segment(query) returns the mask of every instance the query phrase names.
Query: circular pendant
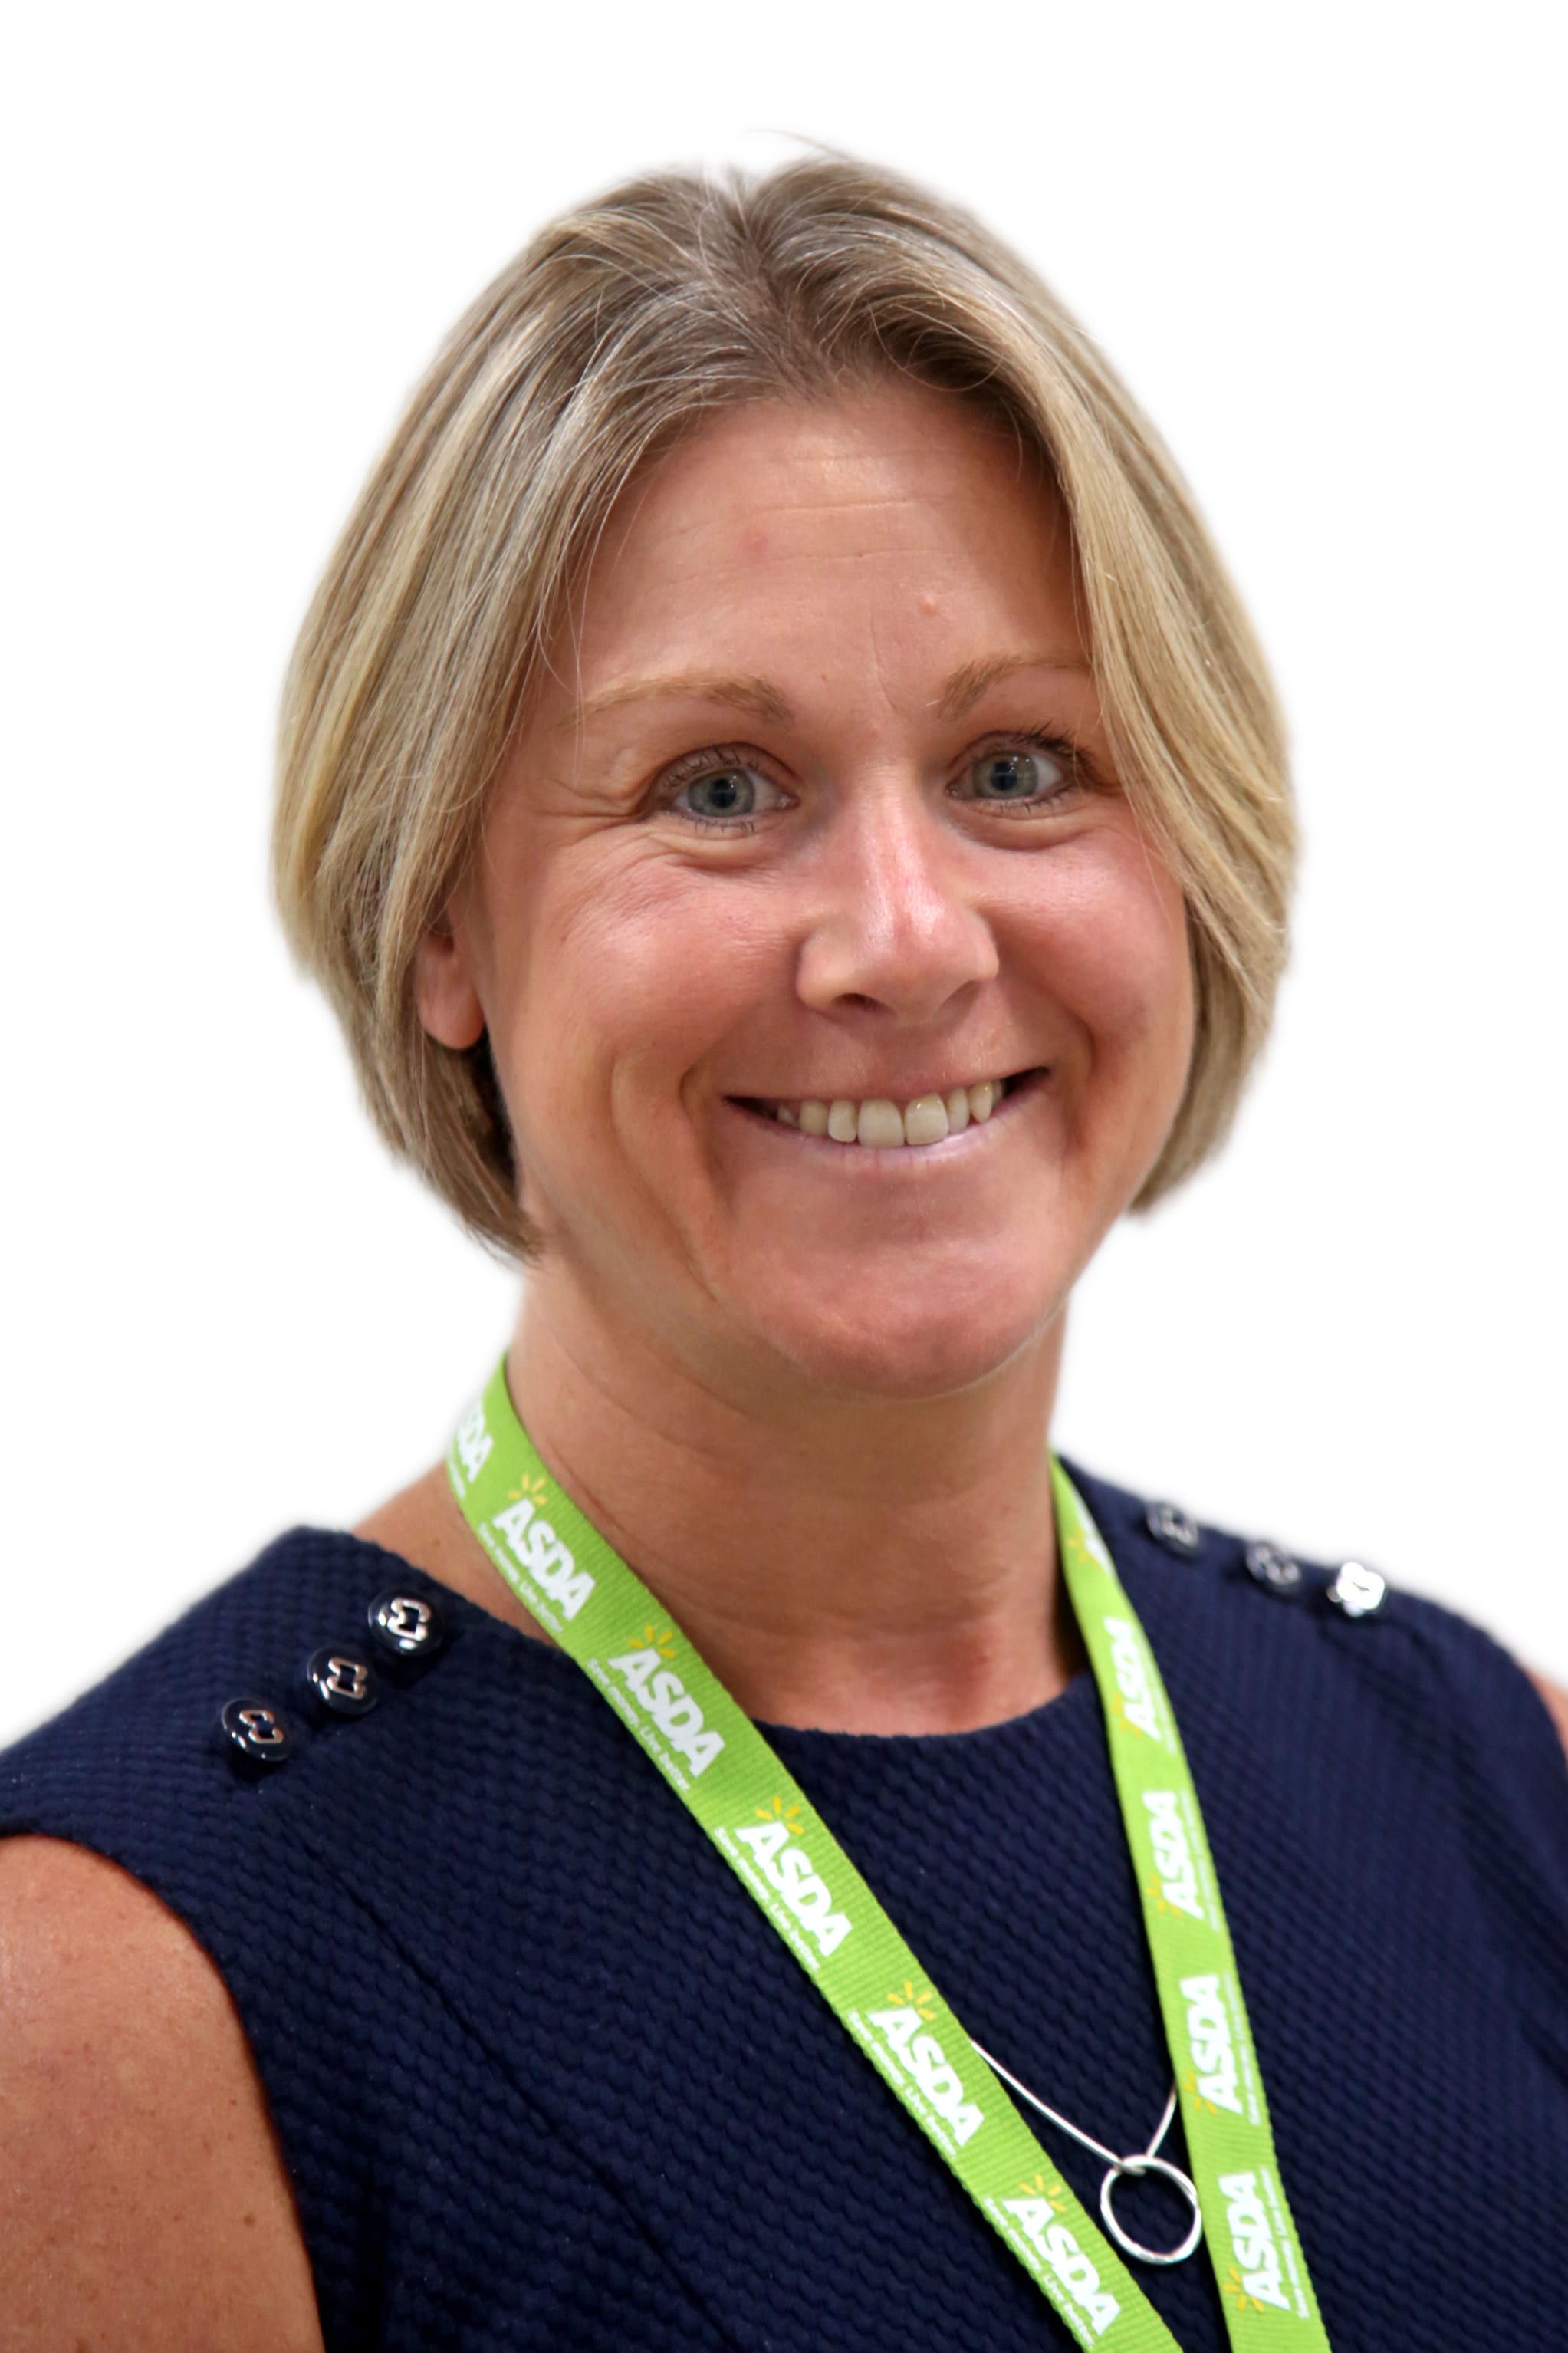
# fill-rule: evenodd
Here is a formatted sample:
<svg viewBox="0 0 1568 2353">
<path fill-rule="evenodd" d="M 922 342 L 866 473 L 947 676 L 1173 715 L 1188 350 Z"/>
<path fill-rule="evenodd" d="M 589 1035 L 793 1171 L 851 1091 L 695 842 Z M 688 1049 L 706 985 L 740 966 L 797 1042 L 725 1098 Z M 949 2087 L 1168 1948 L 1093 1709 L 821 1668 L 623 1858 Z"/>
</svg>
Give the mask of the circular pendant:
<svg viewBox="0 0 1568 2353">
<path fill-rule="evenodd" d="M 1182 2263 L 1193 2253 L 1202 2235 L 1202 2214 L 1198 2195 L 1191 2178 L 1173 2163 L 1152 2154 L 1124 2158 L 1108 2168 L 1100 2186 L 1100 2207 L 1108 2233 L 1126 2254 L 1149 2264 L 1165 2266 Z M 1154 2171 L 1171 2181 L 1192 2208 L 1192 2219 L 1186 2233 L 1176 2248 L 1167 2252 L 1155 2251 L 1132 2239 L 1118 2221 L 1113 2205 L 1113 2192 L 1119 2179 L 1125 2175 L 1142 2176 Z"/>
</svg>

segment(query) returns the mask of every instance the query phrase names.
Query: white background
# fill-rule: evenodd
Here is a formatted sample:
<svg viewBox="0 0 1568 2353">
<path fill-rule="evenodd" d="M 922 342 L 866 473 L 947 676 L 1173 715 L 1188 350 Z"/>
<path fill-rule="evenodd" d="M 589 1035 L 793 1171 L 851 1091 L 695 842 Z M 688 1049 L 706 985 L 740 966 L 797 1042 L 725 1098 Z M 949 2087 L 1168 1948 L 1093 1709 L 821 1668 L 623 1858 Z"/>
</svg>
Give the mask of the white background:
<svg viewBox="0 0 1568 2353">
<path fill-rule="evenodd" d="M 264 848 L 273 709 L 287 649 L 321 559 L 405 391 L 468 298 L 552 210 L 635 167 L 679 160 L 776 160 L 792 132 L 908 169 L 969 204 L 1026 251 L 1098 334 L 1173 445 L 1252 605 L 1292 715 L 1309 849 L 1295 963 L 1269 1060 L 1224 1160 L 1155 1219 L 1113 1239 L 1076 1310 L 1059 1437 L 1094 1468 L 1321 1556 L 1353 1552 L 1481 1619 L 1528 1658 L 1568 1681 L 1559 984 L 1563 902 L 1561 189 L 1547 175 L 1560 135 L 1547 9 L 1106 0 L 920 13 L 853 0 L 643 9 L 396 5 L 186 8 L 35 8 L 7 69 L 5 638 L 5 1385 L 6 1495 L 0 1739 L 47 1713 L 286 1524 L 348 1522 L 428 1461 L 509 1327 L 513 1287 L 384 1155 L 363 1122 L 330 1018 L 288 967 L 265 896 Z"/>
</svg>

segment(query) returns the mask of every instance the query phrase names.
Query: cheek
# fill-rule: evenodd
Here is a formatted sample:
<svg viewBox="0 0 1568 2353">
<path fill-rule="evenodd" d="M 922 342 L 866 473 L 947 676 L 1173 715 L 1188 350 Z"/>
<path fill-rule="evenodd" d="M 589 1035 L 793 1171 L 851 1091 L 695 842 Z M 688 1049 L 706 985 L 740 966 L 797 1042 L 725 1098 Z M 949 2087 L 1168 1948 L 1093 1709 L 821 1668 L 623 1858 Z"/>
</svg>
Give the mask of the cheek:
<svg viewBox="0 0 1568 2353">
<path fill-rule="evenodd" d="M 1107 829 L 1073 847 L 1074 854 L 1053 864 L 1049 903 L 1037 908 L 1025 949 L 1037 981 L 1069 1016 L 1077 1030 L 1087 1073 L 1120 1080 L 1174 1107 L 1184 1083 L 1193 1039 L 1194 995 L 1184 902 L 1174 878 L 1133 833 Z"/>
<path fill-rule="evenodd" d="M 657 854 L 604 855 L 605 844 L 593 841 L 558 858 L 528 908 L 519 972 L 501 990 L 514 1010 L 509 1062 L 518 1086 L 521 1134 L 544 1117 L 557 1130 L 569 1122 L 600 1127 L 621 1108 L 654 1121 L 679 1116 L 680 1086 L 687 1075 L 777 984 L 778 944 L 758 920 L 746 891 L 714 892 L 710 879 Z"/>
</svg>

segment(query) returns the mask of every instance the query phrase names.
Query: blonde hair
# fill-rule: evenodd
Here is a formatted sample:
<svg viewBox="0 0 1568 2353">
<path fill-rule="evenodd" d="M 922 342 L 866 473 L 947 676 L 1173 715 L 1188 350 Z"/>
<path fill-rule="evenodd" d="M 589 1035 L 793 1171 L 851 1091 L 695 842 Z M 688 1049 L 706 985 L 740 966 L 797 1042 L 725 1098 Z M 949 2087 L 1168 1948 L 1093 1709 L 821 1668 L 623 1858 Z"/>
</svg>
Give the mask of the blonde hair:
<svg viewBox="0 0 1568 2353">
<path fill-rule="evenodd" d="M 416 949 L 446 904 L 473 848 L 483 798 L 596 536 L 631 474 L 707 416 L 758 398 L 815 398 L 889 371 L 972 397 L 1005 418 L 1049 468 L 1071 518 L 1093 661 L 1123 788 L 1185 891 L 1198 1018 L 1185 1097 L 1138 1205 L 1157 1200 L 1217 1146 L 1267 1031 L 1284 955 L 1294 836 L 1280 720 L 1259 649 L 1181 477 L 1105 360 L 1032 271 L 962 211 L 879 170 L 830 157 L 799 162 L 762 179 L 664 172 L 628 183 L 552 223 L 471 307 L 435 361 L 360 498 L 307 615 L 288 674 L 281 724 L 273 874 L 289 940 L 337 1008 L 374 1120 L 476 1232 L 512 1255 L 527 1255 L 531 1239 L 488 1042 L 457 1052 L 427 1036 L 413 999 Z"/>
</svg>

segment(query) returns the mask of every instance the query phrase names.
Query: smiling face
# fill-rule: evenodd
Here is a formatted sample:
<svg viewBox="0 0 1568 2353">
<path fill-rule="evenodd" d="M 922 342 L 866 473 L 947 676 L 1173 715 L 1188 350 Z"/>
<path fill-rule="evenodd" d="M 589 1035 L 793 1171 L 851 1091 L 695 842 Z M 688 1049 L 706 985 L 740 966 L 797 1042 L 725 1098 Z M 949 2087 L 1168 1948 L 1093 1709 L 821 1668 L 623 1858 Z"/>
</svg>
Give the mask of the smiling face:
<svg viewBox="0 0 1568 2353">
<path fill-rule="evenodd" d="M 635 1324 L 701 1381 L 931 1398 L 982 1380 L 1050 1334 L 1077 1275 L 1156 1159 L 1181 1099 L 1193 1040 L 1193 997 L 1182 894 L 1117 790 L 1076 606 L 1071 542 L 1060 506 L 1008 435 L 952 395 L 892 382 L 818 405 L 756 405 L 724 415 L 656 464 L 622 501 L 487 812 L 480 855 L 416 968 L 422 1018 L 449 1046 L 489 1034 L 545 1259 L 535 1285 L 613 1330 Z"/>
</svg>

